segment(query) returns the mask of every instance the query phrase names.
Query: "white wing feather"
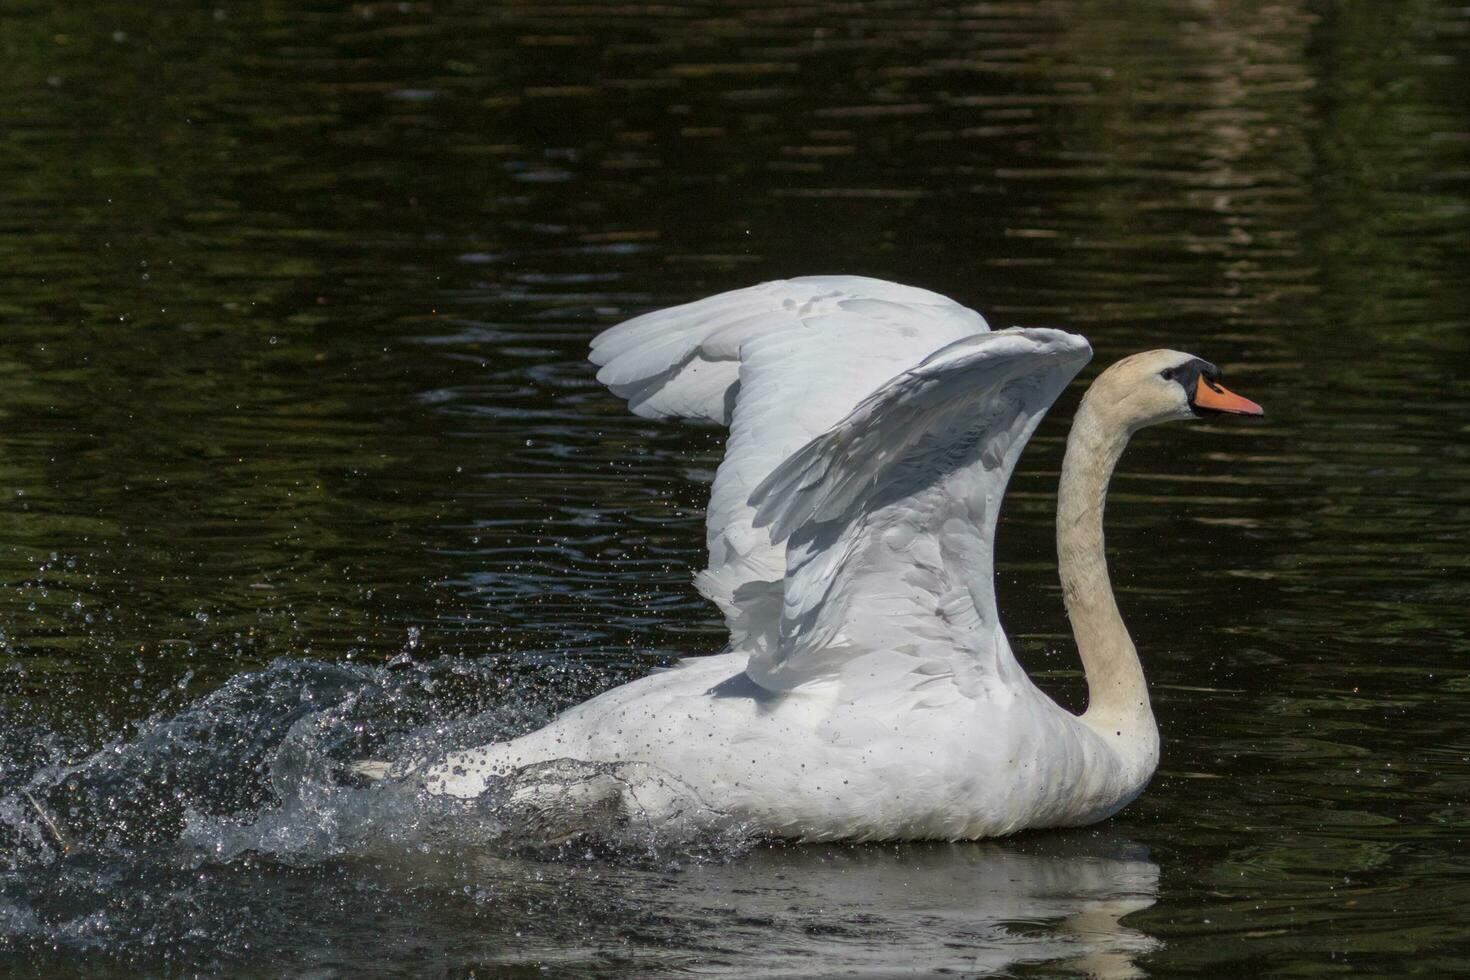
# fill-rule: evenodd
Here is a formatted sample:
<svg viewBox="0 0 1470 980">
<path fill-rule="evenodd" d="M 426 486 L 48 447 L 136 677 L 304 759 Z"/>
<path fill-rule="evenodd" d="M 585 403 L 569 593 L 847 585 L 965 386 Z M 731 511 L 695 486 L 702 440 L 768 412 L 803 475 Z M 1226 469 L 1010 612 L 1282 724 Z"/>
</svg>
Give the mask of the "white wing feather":
<svg viewBox="0 0 1470 980">
<path fill-rule="evenodd" d="M 768 282 L 645 314 L 603 331 L 592 340 L 590 359 L 600 367 L 597 379 L 629 402 L 635 413 L 649 418 L 675 417 L 729 424 L 735 399 L 728 391 L 739 382 L 740 346 L 752 337 L 796 327 L 812 317 L 846 311 L 892 319 L 913 347 L 925 347 L 925 335 L 942 332 L 950 339 L 988 329 L 981 315 L 931 291 L 875 279 L 852 276 L 814 276 Z M 939 344 L 922 349 L 921 358 Z M 853 403 L 867 393 L 855 394 Z"/>
<path fill-rule="evenodd" d="M 874 390 L 944 345 L 989 329 L 978 313 L 928 290 L 863 277 L 821 276 L 769 282 L 640 316 L 603 332 L 592 341 L 591 361 L 600 366 L 598 377 L 642 416 L 683 418 L 731 425 L 725 457 L 717 472 L 707 516 L 708 568 L 695 578 L 700 590 L 724 611 L 735 648 L 763 649 L 774 643 L 786 570 L 784 547 L 773 544 L 767 530 L 755 527 L 749 495 L 787 456 L 836 423 Z"/>
<path fill-rule="evenodd" d="M 747 674 L 767 689 L 786 690 L 829 679 L 894 692 L 915 692 L 939 677 L 956 681 L 935 690 L 1000 697 L 1022 676 L 999 624 L 993 590 L 993 540 L 1002 495 L 1019 454 L 1052 401 L 1091 356 L 1085 339 L 1056 330 L 1019 329 L 966 338 L 948 345 L 869 396 L 838 423 L 785 460 L 753 491 L 754 524 L 788 546 L 778 642 L 752 652 Z"/>
</svg>

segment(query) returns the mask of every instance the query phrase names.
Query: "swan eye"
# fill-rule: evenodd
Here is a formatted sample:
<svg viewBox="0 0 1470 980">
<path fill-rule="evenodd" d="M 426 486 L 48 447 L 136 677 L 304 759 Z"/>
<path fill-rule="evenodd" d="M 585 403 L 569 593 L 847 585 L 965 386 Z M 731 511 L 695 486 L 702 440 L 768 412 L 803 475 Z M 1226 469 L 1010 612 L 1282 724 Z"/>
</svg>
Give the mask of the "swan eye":
<svg viewBox="0 0 1470 980">
<path fill-rule="evenodd" d="M 1163 369 L 1160 373 L 1162 378 L 1166 380 L 1174 380 L 1175 376 L 1175 369 L 1171 367 Z"/>
</svg>

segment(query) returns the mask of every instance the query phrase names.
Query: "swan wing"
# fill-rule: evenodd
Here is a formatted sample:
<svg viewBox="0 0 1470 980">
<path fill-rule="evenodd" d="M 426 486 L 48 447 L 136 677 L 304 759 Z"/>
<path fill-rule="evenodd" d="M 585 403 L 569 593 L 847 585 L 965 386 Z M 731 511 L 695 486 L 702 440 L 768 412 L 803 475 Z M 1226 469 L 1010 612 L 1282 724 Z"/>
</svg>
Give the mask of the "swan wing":
<svg viewBox="0 0 1470 980">
<path fill-rule="evenodd" d="M 752 337 L 799 329 L 814 319 L 841 312 L 882 316 L 895 326 L 895 343 L 921 348 L 920 357 L 955 338 L 989 329 L 981 315 L 943 296 L 923 289 L 862 276 L 812 276 L 766 282 L 638 316 L 601 332 L 591 342 L 590 360 L 600 368 L 597 379 L 626 401 L 635 414 L 650 418 L 679 418 L 730 425 L 737 398 L 741 346 Z"/>
<path fill-rule="evenodd" d="M 1013 329 L 959 339 L 892 378 L 774 468 L 752 492 L 755 526 L 786 547 L 786 568 L 777 641 L 752 653 L 747 674 L 768 690 L 787 690 L 831 680 L 858 687 L 843 691 L 849 701 L 866 688 L 940 696 L 955 690 L 972 697 L 1002 695 L 1023 677 L 1000 627 L 993 589 L 993 542 L 1001 499 L 1020 451 L 1055 398 L 1092 355 L 1083 337 L 1049 329 Z M 754 364 L 764 355 L 758 343 L 748 354 Z"/>
<path fill-rule="evenodd" d="M 602 332 L 592 342 L 591 360 L 600 367 L 597 379 L 626 400 L 637 415 L 653 418 L 675 417 L 731 426 L 725 456 L 716 474 L 707 519 L 708 568 L 695 578 L 700 590 L 723 610 L 736 647 L 768 648 L 777 634 L 785 571 L 785 547 L 773 543 L 766 528 L 756 528 L 749 494 L 789 455 L 839 421 L 870 393 L 948 343 L 989 330 L 981 315 L 941 295 L 923 289 L 865 277 L 813 276 L 764 283 L 639 316 Z"/>
</svg>

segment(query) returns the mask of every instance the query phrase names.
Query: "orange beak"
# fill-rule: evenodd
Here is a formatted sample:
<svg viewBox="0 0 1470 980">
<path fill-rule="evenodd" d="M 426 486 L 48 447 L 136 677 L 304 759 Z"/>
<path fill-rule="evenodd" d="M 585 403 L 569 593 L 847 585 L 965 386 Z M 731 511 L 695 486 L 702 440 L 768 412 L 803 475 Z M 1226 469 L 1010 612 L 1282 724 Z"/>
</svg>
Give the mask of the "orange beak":
<svg viewBox="0 0 1470 980">
<path fill-rule="evenodd" d="M 1260 416 L 1264 414 L 1264 409 L 1255 402 L 1235 394 L 1217 383 L 1210 383 L 1202 373 L 1198 379 L 1193 401 L 1194 406 L 1198 409 L 1221 413 Z"/>
</svg>

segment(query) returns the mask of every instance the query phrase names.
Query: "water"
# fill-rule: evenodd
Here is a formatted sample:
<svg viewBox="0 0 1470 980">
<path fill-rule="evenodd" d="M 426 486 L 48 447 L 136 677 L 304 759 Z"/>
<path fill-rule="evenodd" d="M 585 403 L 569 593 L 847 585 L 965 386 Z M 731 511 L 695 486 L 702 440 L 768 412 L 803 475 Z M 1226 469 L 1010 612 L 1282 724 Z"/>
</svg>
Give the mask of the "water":
<svg viewBox="0 0 1470 980">
<path fill-rule="evenodd" d="M 453 971 L 495 975 L 1003 973 L 1018 976 L 1463 972 L 1470 968 L 1469 819 L 1470 367 L 1470 15 L 1453 2 L 908 4 L 190 4 L 167 0 L 131 8 L 17 2 L 0 11 L 0 162 L 0 765 L 0 973 Z M 867 273 L 941 290 L 983 310 L 995 324 L 1061 325 L 1089 335 L 1101 365 L 1136 348 L 1176 346 L 1223 364 L 1234 388 L 1268 406 L 1264 424 L 1174 426 L 1139 438 L 1115 480 L 1107 527 L 1120 599 L 1148 668 L 1164 739 L 1162 770 L 1141 799 L 1099 829 L 961 846 L 812 847 L 650 839 L 630 832 L 537 845 L 505 812 L 432 811 L 346 775 L 350 759 L 466 743 L 531 728 L 556 710 L 684 654 L 718 650 L 724 630 L 690 585 L 718 434 L 632 419 L 582 361 L 591 334 L 634 313 L 771 277 L 812 272 Z M 1050 519 L 1061 445 L 1080 385 L 1041 428 L 1009 492 L 999 548 L 1001 610 L 1021 659 L 1066 704 L 1082 696 L 1056 585 Z M 25 793 L 54 815 L 65 856 Z"/>
</svg>

